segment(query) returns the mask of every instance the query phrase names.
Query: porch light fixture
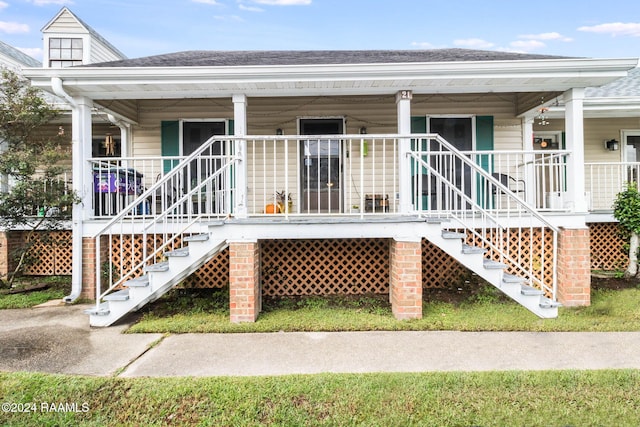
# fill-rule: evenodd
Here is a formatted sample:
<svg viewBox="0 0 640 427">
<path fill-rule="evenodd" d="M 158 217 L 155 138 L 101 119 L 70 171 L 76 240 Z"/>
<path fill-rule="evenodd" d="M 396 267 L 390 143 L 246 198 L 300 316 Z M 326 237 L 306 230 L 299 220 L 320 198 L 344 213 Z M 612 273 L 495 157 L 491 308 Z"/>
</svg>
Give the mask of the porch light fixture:
<svg viewBox="0 0 640 427">
<path fill-rule="evenodd" d="M 549 124 L 545 115 L 549 110 L 549 108 L 545 107 L 540 107 L 538 110 L 538 116 L 537 114 L 536 118 L 538 121 L 538 125 L 543 126 L 545 126 Z"/>
<path fill-rule="evenodd" d="M 277 128 L 276 131 L 276 135 L 281 136 L 279 135 L 283 135 L 283 133 L 284 133 L 282 128 Z"/>
<path fill-rule="evenodd" d="M 607 140 L 604 142 L 605 146 L 606 149 L 610 151 L 617 151 L 619 148 L 619 143 L 617 140 L 613 139 L 609 140 Z"/>
</svg>

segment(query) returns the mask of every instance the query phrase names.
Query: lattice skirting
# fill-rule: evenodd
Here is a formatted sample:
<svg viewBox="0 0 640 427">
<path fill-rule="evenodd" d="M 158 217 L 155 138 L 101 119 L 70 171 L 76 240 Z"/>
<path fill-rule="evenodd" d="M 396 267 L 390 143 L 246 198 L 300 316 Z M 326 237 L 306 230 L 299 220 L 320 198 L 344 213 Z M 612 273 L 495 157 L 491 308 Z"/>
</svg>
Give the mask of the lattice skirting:
<svg viewBox="0 0 640 427">
<path fill-rule="evenodd" d="M 590 261 L 591 269 L 596 270 L 616 270 L 625 269 L 628 262 L 628 254 L 624 247 L 626 243 L 622 236 L 622 233 L 618 223 L 588 223 L 590 238 Z"/>
<path fill-rule="evenodd" d="M 29 237 L 27 232 L 13 232 L 19 235 L 12 239 L 13 242 L 20 242 L 20 244 L 29 243 L 31 246 L 27 256 L 30 261 L 25 267 L 23 271 L 24 275 L 39 276 L 70 275 L 72 271 L 72 244 L 71 231 L 67 230 L 48 232 L 36 232 Z"/>
<path fill-rule="evenodd" d="M 264 295 L 270 296 L 293 295 L 361 294 L 366 293 L 388 293 L 389 271 L 389 242 L 385 239 L 325 239 L 321 240 L 269 240 L 260 242 L 261 266 L 261 275 Z"/>
<path fill-rule="evenodd" d="M 387 239 L 332 239 L 328 240 L 269 240 L 260 242 L 261 266 L 261 276 L 265 295 L 320 295 L 342 293 L 388 293 L 389 255 Z M 25 275 L 71 275 L 71 230 L 54 232 L 52 241 L 48 243 L 37 233 L 34 238 L 34 247 L 31 255 L 36 261 L 25 269 Z M 590 223 L 591 269 L 614 270 L 625 268 L 627 257 L 617 223 Z M 467 269 L 427 240 L 422 241 L 423 260 L 422 271 L 424 288 L 445 287 L 469 277 L 470 273 Z M 197 288 L 220 288 L 228 285 L 229 262 L 228 250 L 224 250 L 216 256 L 185 281 L 183 286 Z M 520 235 L 512 234 L 507 240 L 512 250 L 523 247 L 522 260 L 527 263 L 531 260 L 528 247 L 529 235 L 525 233 Z M 550 268 L 552 263 L 550 233 L 546 233 L 545 255 L 545 268 Z M 131 265 L 132 259 L 122 259 L 115 253 L 112 266 L 117 269 Z M 136 250 L 134 261 L 140 260 L 142 250 L 141 237 L 136 237 L 134 243 Z M 13 232 L 11 242 L 25 242 L 26 232 Z M 533 252 L 534 265 L 540 257 L 538 253 Z M 468 234 L 467 243 L 474 244 L 474 238 Z M 120 243 L 115 237 L 113 241 L 114 248 Z M 147 243 L 151 246 L 154 237 L 150 236 Z"/>
</svg>

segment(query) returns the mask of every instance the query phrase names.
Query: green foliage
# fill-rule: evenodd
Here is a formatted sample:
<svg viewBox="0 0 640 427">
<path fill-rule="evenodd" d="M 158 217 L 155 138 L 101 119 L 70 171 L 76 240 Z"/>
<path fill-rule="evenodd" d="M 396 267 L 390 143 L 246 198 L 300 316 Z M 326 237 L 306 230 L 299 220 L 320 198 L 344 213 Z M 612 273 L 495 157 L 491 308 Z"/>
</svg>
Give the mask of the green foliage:
<svg viewBox="0 0 640 427">
<path fill-rule="evenodd" d="M 70 152 L 62 147 L 71 145 L 59 134 L 50 135 L 43 131 L 44 126 L 59 116 L 59 112 L 47 103 L 38 90 L 30 86 L 29 82 L 12 72 L 5 70 L 2 74 L 0 86 L 0 179 L 3 188 L 0 194 L 0 227 L 10 230 L 17 228 L 27 230 L 32 233 L 37 230 L 46 232 L 60 229 L 64 221 L 69 219 L 73 205 L 79 202 L 79 198 L 69 188 L 63 177 L 65 168 L 62 162 L 70 158 Z M 16 269 L 10 274 L 9 285 L 28 262 L 27 254 L 30 247 L 25 246 L 17 257 Z"/>
<path fill-rule="evenodd" d="M 640 193 L 636 182 L 632 182 L 625 184 L 625 189 L 621 192 L 617 194 L 613 205 L 614 211 L 614 216 L 620 223 L 623 228 L 633 233 L 640 234 Z"/>
</svg>

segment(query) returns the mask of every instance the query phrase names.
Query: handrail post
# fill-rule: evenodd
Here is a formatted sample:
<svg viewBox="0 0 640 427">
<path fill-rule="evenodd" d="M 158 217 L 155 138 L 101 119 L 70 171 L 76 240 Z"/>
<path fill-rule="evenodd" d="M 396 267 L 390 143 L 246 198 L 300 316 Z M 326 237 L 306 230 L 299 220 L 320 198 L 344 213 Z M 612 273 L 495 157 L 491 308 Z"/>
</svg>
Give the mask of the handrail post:
<svg viewBox="0 0 640 427">
<path fill-rule="evenodd" d="M 399 197 L 400 213 L 405 214 L 409 213 L 413 210 L 411 194 L 411 172 L 409 155 L 411 150 L 411 139 L 407 137 L 411 132 L 411 108 L 412 92 L 408 90 L 398 91 L 396 96 L 398 127 L 398 133 L 401 135 L 398 141 L 399 169 Z"/>
</svg>

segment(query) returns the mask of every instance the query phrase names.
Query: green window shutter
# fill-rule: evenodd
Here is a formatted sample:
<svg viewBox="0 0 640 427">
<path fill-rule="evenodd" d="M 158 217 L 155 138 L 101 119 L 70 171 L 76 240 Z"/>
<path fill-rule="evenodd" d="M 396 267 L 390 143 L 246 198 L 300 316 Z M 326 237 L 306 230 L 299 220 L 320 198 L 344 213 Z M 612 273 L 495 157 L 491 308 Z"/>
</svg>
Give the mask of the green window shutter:
<svg viewBox="0 0 640 427">
<path fill-rule="evenodd" d="M 494 120 L 493 116 L 476 116 L 476 151 L 492 151 L 494 147 Z M 486 190 L 486 185 L 484 185 L 484 178 L 477 179 L 477 199 L 482 206 L 492 198 L 485 194 Z M 486 171 L 490 172 L 494 170 L 493 158 L 490 154 L 478 156 L 479 165 Z"/>
<path fill-rule="evenodd" d="M 427 120 L 426 116 L 414 116 L 412 117 L 411 118 L 411 133 L 426 133 L 427 131 Z"/>
<path fill-rule="evenodd" d="M 161 121 L 161 156 L 179 156 L 179 121 Z M 163 165 L 164 173 L 169 172 L 177 161 L 166 160 Z"/>
<path fill-rule="evenodd" d="M 227 123 L 228 123 L 228 135 L 235 135 L 234 119 L 229 119 Z"/>
</svg>

